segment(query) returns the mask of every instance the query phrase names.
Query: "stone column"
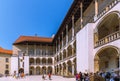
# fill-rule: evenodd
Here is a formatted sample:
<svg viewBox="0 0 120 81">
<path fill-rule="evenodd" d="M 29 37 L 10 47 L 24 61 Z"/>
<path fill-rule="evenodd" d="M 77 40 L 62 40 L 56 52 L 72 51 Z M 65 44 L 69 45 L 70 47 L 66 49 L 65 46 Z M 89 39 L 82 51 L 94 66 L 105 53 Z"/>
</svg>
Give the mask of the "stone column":
<svg viewBox="0 0 120 81">
<path fill-rule="evenodd" d="M 98 0 L 95 0 L 95 15 L 94 20 L 96 20 L 98 15 Z"/>
<path fill-rule="evenodd" d="M 58 37 L 59 45 L 58 43 L 59 47 L 59 52 L 60 50 L 60 37 Z"/>
<path fill-rule="evenodd" d="M 68 25 L 66 25 L 66 46 L 68 42 Z"/>
<path fill-rule="evenodd" d="M 66 64 L 66 76 L 68 76 L 68 64 Z"/>
<path fill-rule="evenodd" d="M 63 31 L 62 33 L 62 50 L 63 48 Z"/>
<path fill-rule="evenodd" d="M 119 53 L 119 69 L 120 69 L 120 53 Z M 120 72 L 119 75 L 120 75 Z M 120 52 L 120 51 L 119 51 Z"/>
<path fill-rule="evenodd" d="M 74 62 L 72 65 L 72 76 L 74 76 L 74 72 L 75 68 L 74 67 Z"/>
<path fill-rule="evenodd" d="M 80 20 L 81 24 L 81 28 L 83 28 L 83 3 L 81 1 L 80 6 L 80 16 L 81 22 Z"/>
<path fill-rule="evenodd" d="M 64 64 L 61 64 L 62 70 L 62 76 L 64 76 L 63 65 Z"/>
<path fill-rule="evenodd" d="M 25 56 L 28 56 L 28 42 L 26 45 L 26 51 Z"/>
<path fill-rule="evenodd" d="M 48 45 L 46 45 L 46 57 L 48 54 L 48 48 L 47 50 Z"/>
<path fill-rule="evenodd" d="M 74 38 L 74 14 L 72 17 L 72 41 Z"/>
<path fill-rule="evenodd" d="M 68 50 L 66 48 L 66 59 L 68 56 Z"/>
<path fill-rule="evenodd" d="M 43 54 L 42 53 L 43 49 L 41 44 L 40 46 L 41 48 L 41 57 Z"/>
<path fill-rule="evenodd" d="M 46 67 L 46 75 L 48 72 L 48 67 Z"/>
<path fill-rule="evenodd" d="M 57 52 L 57 40 L 56 42 L 56 54 Z"/>
<path fill-rule="evenodd" d="M 98 33 L 97 28 L 94 32 L 94 45 L 97 46 L 98 38 Z"/>
<path fill-rule="evenodd" d="M 74 45 L 72 43 L 72 55 L 74 55 Z"/>
<path fill-rule="evenodd" d="M 63 59 L 63 51 L 62 53 L 62 61 Z"/>
<path fill-rule="evenodd" d="M 34 65 L 36 65 L 36 58 L 34 58 Z"/>
<path fill-rule="evenodd" d="M 34 67 L 34 75 L 36 75 L 36 67 Z"/>
<path fill-rule="evenodd" d="M 36 45 L 34 45 L 34 56 L 36 56 Z"/>
<path fill-rule="evenodd" d="M 48 63 L 48 58 L 44 58 L 46 59 L 46 66 Z"/>
</svg>

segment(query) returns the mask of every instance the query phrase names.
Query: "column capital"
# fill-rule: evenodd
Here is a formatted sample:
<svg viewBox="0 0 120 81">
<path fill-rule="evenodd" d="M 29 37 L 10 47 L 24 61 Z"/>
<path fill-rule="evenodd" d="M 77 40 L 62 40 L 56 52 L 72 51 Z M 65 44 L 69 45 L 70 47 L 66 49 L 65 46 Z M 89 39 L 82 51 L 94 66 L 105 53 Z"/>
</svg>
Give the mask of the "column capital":
<svg viewBox="0 0 120 81">
<path fill-rule="evenodd" d="M 63 31 L 62 34 L 63 36 Z"/>
<path fill-rule="evenodd" d="M 68 28 L 68 24 L 66 24 L 66 28 Z"/>
<path fill-rule="evenodd" d="M 74 15 L 72 15 L 72 20 L 74 20 Z"/>
<path fill-rule="evenodd" d="M 80 2 L 80 8 L 84 7 L 83 6 L 83 2 Z"/>
</svg>

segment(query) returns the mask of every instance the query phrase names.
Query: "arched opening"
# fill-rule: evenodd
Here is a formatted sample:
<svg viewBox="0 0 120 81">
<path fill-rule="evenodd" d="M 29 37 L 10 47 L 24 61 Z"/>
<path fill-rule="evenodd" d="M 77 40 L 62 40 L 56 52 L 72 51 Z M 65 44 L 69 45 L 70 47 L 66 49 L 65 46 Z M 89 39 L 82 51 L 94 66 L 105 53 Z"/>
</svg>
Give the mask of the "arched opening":
<svg viewBox="0 0 120 81">
<path fill-rule="evenodd" d="M 29 71 L 30 75 L 34 75 L 35 73 L 35 71 L 34 67 L 30 67 L 30 73 Z"/>
<path fill-rule="evenodd" d="M 43 58 L 42 60 L 42 64 L 44 64 L 45 66 L 46 62 L 46 58 Z"/>
<path fill-rule="evenodd" d="M 62 60 L 62 53 L 60 53 L 60 60 Z"/>
<path fill-rule="evenodd" d="M 62 75 L 62 65 L 60 63 L 59 68 L 59 74 Z"/>
<path fill-rule="evenodd" d="M 57 54 L 57 63 L 59 60 L 59 56 Z"/>
<path fill-rule="evenodd" d="M 57 58 L 56 56 L 54 62 L 56 63 L 57 62 Z"/>
<path fill-rule="evenodd" d="M 43 66 L 42 69 L 42 74 L 47 74 L 47 70 L 45 66 Z"/>
<path fill-rule="evenodd" d="M 66 50 L 64 50 L 63 53 L 63 59 L 67 58 L 66 57 Z"/>
<path fill-rule="evenodd" d="M 109 35 L 118 31 L 119 31 L 119 18 L 118 14 L 114 13 L 112 13 L 110 14 L 104 18 L 97 28 L 98 32 L 98 40 L 99 40 Z M 102 32 L 102 33 L 101 34 L 101 32 Z"/>
<path fill-rule="evenodd" d="M 40 65 L 40 58 L 37 58 L 36 60 L 36 64 L 39 65 Z"/>
<path fill-rule="evenodd" d="M 48 64 L 52 65 L 51 64 L 53 63 L 52 58 L 48 58 Z"/>
<path fill-rule="evenodd" d="M 51 73 L 52 75 L 52 67 L 50 65 L 48 68 L 48 73 Z"/>
<path fill-rule="evenodd" d="M 72 62 L 69 60 L 67 63 L 68 65 L 67 69 L 68 67 L 68 76 L 72 76 Z"/>
<path fill-rule="evenodd" d="M 36 68 L 36 75 L 40 75 L 40 67 L 38 65 Z"/>
<path fill-rule="evenodd" d="M 94 70 L 95 72 L 100 71 L 110 71 L 118 68 L 119 66 L 119 62 L 118 57 L 119 59 L 118 54 L 118 53 L 117 49 L 116 49 L 112 47 L 109 47 L 105 48 L 100 49 L 100 51 L 97 51 L 99 52 L 95 55 L 94 62 Z"/>
<path fill-rule="evenodd" d="M 5 75 L 9 75 L 9 70 L 5 70 Z"/>
<path fill-rule="evenodd" d="M 72 47 L 71 44 L 68 48 L 68 57 L 72 56 Z"/>
<path fill-rule="evenodd" d="M 76 54 L 76 40 L 73 44 L 74 48 L 74 54 Z"/>
<path fill-rule="evenodd" d="M 19 71 L 19 73 L 24 73 L 24 69 L 22 68 L 20 68 Z"/>
<path fill-rule="evenodd" d="M 30 65 L 34 65 L 35 61 L 34 58 L 30 58 L 29 60 L 31 61 L 29 61 Z"/>
<path fill-rule="evenodd" d="M 58 76 L 59 69 L 57 64 L 57 69 L 56 70 Z"/>
<path fill-rule="evenodd" d="M 66 63 L 63 63 L 63 76 L 65 76 L 67 71 L 66 70 Z"/>
<path fill-rule="evenodd" d="M 74 65 L 74 76 L 77 72 L 77 71 L 76 68 L 77 70 L 76 66 L 77 68 L 76 63 L 76 57 L 73 61 Z"/>
<path fill-rule="evenodd" d="M 55 76 L 57 73 L 57 69 L 55 65 Z"/>
</svg>

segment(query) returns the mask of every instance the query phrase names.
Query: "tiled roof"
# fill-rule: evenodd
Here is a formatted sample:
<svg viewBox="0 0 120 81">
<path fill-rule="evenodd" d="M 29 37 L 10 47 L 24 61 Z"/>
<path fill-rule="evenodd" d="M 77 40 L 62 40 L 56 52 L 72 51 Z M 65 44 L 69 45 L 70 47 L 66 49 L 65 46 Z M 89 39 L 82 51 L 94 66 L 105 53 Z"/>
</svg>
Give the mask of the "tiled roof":
<svg viewBox="0 0 120 81">
<path fill-rule="evenodd" d="M 9 54 L 13 55 L 12 54 L 12 50 L 2 49 L 4 48 L 0 47 L 0 53 Z"/>
<path fill-rule="evenodd" d="M 24 42 L 39 42 L 48 43 L 52 43 L 53 38 L 48 38 L 35 36 L 21 36 L 12 44 L 18 44 Z"/>
</svg>

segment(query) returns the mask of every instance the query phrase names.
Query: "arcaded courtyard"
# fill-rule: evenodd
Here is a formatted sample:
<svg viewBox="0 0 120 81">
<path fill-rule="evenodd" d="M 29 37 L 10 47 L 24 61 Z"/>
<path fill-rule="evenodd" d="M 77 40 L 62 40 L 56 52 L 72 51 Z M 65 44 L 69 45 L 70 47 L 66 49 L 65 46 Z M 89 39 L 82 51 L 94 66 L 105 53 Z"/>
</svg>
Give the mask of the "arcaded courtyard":
<svg viewBox="0 0 120 81">
<path fill-rule="evenodd" d="M 12 77 L 4 77 L 0 78 L 0 81 L 71 81 L 75 81 L 75 78 L 67 78 L 59 76 L 52 76 L 52 80 L 49 80 L 47 76 L 46 79 L 47 80 L 43 80 L 42 77 L 43 76 L 27 76 L 24 78 L 16 79 Z"/>
</svg>

